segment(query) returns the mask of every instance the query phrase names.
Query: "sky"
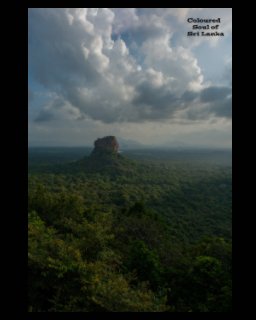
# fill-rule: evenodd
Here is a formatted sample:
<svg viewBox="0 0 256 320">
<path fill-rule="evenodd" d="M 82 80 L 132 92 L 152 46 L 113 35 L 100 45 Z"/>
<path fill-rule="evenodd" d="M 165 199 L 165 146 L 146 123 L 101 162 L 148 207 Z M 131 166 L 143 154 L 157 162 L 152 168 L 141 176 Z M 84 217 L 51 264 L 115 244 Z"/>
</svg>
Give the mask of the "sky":
<svg viewBox="0 0 256 320">
<path fill-rule="evenodd" d="M 231 148 L 232 144 L 232 8 L 67 8 L 30 8 L 28 14 L 28 134 L 29 146 L 91 146 L 95 139 L 108 135 L 114 135 L 122 140 L 135 141 L 146 146 L 194 146 Z M 192 25 L 207 25 L 200 23 L 187 23 L 188 18 L 212 19 L 221 18 L 218 30 L 225 36 L 187 36 L 188 31 L 192 31 Z"/>
</svg>

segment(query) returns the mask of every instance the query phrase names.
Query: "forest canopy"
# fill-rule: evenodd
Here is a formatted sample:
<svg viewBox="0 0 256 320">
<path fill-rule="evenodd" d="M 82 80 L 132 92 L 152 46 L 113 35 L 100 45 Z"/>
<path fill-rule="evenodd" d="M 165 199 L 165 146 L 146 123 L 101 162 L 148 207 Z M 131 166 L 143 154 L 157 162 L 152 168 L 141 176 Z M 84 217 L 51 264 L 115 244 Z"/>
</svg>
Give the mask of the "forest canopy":
<svg viewBox="0 0 256 320">
<path fill-rule="evenodd" d="M 48 156 L 30 157 L 28 184 L 28 235 L 29 301 L 28 310 L 32 312 L 98 312 L 102 311 L 109 312 L 231 312 L 232 233 L 231 226 L 231 165 L 223 164 L 199 159 L 193 155 L 186 157 L 181 161 L 166 155 L 159 156 L 159 150 L 157 155 L 136 156 L 135 152 L 129 157 L 124 156 L 115 172 L 115 166 L 107 166 L 107 170 L 90 171 L 81 169 L 86 162 L 80 162 L 77 168 L 70 159 L 61 162 Z M 40 164 L 39 158 L 44 159 Z"/>
</svg>

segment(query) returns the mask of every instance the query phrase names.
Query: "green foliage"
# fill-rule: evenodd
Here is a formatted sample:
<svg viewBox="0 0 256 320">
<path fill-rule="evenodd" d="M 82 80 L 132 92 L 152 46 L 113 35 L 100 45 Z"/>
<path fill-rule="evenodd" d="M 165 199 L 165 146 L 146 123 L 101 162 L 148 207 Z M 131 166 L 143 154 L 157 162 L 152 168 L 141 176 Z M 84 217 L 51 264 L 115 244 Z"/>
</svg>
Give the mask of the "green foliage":
<svg viewBox="0 0 256 320">
<path fill-rule="evenodd" d="M 143 241 L 139 241 L 137 240 L 132 243 L 130 252 L 129 257 L 128 266 L 130 270 L 135 270 L 137 276 L 140 281 L 148 281 L 151 285 L 151 287 L 155 290 L 160 287 L 161 283 L 162 283 L 161 279 L 161 275 L 162 271 L 158 255 L 154 251 L 149 249 Z"/>
<path fill-rule="evenodd" d="M 98 217 L 92 222 L 86 221 L 81 225 L 73 225 L 69 235 L 59 234 L 54 228 L 46 226 L 36 213 L 32 212 L 29 216 L 29 302 L 33 311 L 60 311 L 64 312 L 81 311 L 163 311 L 167 308 L 165 304 L 166 299 L 163 295 L 157 296 L 141 282 L 135 287 L 130 285 L 130 277 L 119 273 L 121 263 L 120 259 L 112 250 L 107 248 L 107 242 L 112 238 L 108 231 L 107 216 Z"/>
<path fill-rule="evenodd" d="M 178 289 L 172 293 L 169 298 L 170 302 L 175 305 L 176 309 L 175 311 L 192 312 L 232 312 L 232 278 L 231 271 L 230 246 L 227 242 L 220 238 L 211 238 L 207 237 L 190 248 L 189 255 L 184 269 L 169 271 L 170 287 L 175 287 Z"/>
<path fill-rule="evenodd" d="M 42 312 L 138 312 L 231 312 L 232 284 L 231 280 L 232 266 L 231 225 L 231 172 L 229 167 L 208 165 L 186 165 L 166 160 L 152 163 L 150 161 L 138 162 L 110 155 L 103 163 L 96 159 L 94 164 L 95 172 L 83 170 L 85 164 L 91 167 L 92 163 L 82 160 L 78 166 L 73 164 L 48 167 L 44 165 L 29 173 L 28 223 L 29 311 Z"/>
<path fill-rule="evenodd" d="M 194 293 L 191 295 L 190 302 L 191 308 L 193 311 L 206 312 L 215 312 L 232 311 L 230 310 L 222 310 L 222 304 L 218 304 L 222 301 L 223 291 L 223 283 L 225 283 L 225 275 L 220 261 L 213 257 L 204 256 L 200 256 L 195 259 L 192 268 L 189 274 L 189 280 Z"/>
</svg>

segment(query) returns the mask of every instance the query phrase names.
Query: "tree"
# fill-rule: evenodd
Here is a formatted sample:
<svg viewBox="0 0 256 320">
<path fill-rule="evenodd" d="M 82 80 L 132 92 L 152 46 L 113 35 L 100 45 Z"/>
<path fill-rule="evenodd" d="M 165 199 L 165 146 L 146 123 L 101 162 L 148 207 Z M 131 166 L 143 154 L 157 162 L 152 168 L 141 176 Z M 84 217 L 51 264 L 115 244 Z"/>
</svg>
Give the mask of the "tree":
<svg viewBox="0 0 256 320">
<path fill-rule="evenodd" d="M 160 286 L 162 282 L 162 270 L 158 255 L 154 251 L 149 249 L 143 241 L 137 240 L 132 243 L 128 261 L 127 264 L 129 270 L 131 271 L 135 270 L 139 281 L 147 281 L 150 283 L 152 290 L 157 290 Z"/>
</svg>

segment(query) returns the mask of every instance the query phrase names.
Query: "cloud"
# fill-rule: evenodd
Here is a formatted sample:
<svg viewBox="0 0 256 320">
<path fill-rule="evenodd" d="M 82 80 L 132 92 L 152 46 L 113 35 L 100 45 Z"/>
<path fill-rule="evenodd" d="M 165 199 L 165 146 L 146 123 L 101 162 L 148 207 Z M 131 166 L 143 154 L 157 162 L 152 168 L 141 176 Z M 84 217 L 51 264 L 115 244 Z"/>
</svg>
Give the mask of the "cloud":
<svg viewBox="0 0 256 320">
<path fill-rule="evenodd" d="M 189 91 L 185 91 L 182 96 L 182 100 L 185 102 L 193 102 L 199 95 L 199 93 L 195 91 L 191 91 L 187 90 Z"/>
<path fill-rule="evenodd" d="M 145 81 L 136 88 L 137 92 L 137 96 L 134 98 L 133 102 L 137 107 L 139 119 L 156 120 L 170 118 L 174 113 L 181 105 L 178 97 L 166 86 L 161 85 L 157 87 L 153 85 L 149 82 Z"/>
<path fill-rule="evenodd" d="M 230 58 L 228 59 L 227 59 L 223 75 L 223 78 L 224 82 L 228 83 L 228 84 L 231 88 L 232 84 L 232 59 Z"/>
<path fill-rule="evenodd" d="M 210 87 L 203 90 L 202 91 L 200 97 L 201 101 L 205 103 L 208 103 L 209 107 L 209 111 L 214 113 L 216 116 L 220 117 L 224 117 L 231 118 L 232 116 L 232 91 L 230 87 Z"/>
<path fill-rule="evenodd" d="M 79 120 L 83 119 L 83 117 L 78 108 L 77 108 L 73 106 L 69 103 L 61 98 L 62 97 L 55 96 L 53 100 L 52 100 L 41 109 L 39 113 L 35 119 L 35 122 L 46 122 L 56 120 L 64 120 L 68 119 L 75 120 Z"/>
<path fill-rule="evenodd" d="M 176 121 L 209 119 L 213 117 L 231 118 L 231 112 L 232 92 L 230 87 L 219 87 L 210 83 L 204 83 L 204 76 L 196 58 L 189 46 L 185 47 L 182 41 L 178 45 L 174 44 L 174 38 L 184 38 L 184 34 L 178 32 L 177 26 L 182 24 L 187 27 L 183 20 L 190 14 L 199 14 L 200 9 L 134 9 L 130 8 L 120 9 L 91 9 L 61 8 L 55 9 L 44 8 L 40 9 L 29 9 L 29 63 L 32 79 L 51 92 L 55 94 L 50 102 L 45 103 L 35 118 L 36 123 L 52 122 L 60 119 L 99 121 L 106 124 L 123 123 L 144 123 L 148 121 Z"/>
<path fill-rule="evenodd" d="M 219 117 L 232 118 L 232 97 L 233 96 L 229 95 L 222 100 L 218 100 L 218 103 L 212 105 L 210 109 L 210 110 L 214 112 L 215 115 Z"/>
<path fill-rule="evenodd" d="M 203 89 L 201 92 L 201 101 L 204 102 L 210 102 L 222 100 L 226 98 L 227 96 L 231 94 L 231 88 L 225 87 L 210 87 Z"/>
<path fill-rule="evenodd" d="M 44 111 L 43 109 L 35 119 L 35 122 L 42 122 L 47 121 L 47 122 L 55 119 L 54 115 L 51 111 L 47 110 L 44 109 Z"/>
</svg>

